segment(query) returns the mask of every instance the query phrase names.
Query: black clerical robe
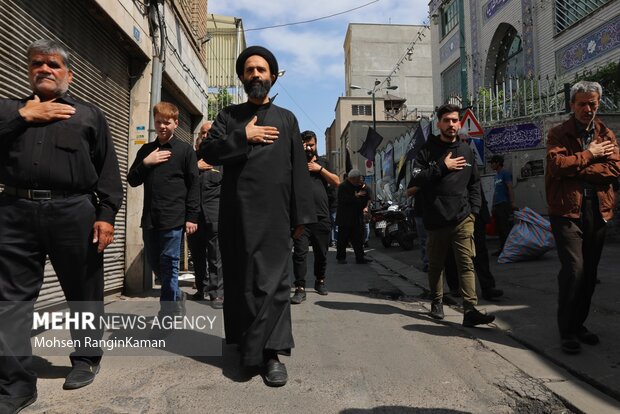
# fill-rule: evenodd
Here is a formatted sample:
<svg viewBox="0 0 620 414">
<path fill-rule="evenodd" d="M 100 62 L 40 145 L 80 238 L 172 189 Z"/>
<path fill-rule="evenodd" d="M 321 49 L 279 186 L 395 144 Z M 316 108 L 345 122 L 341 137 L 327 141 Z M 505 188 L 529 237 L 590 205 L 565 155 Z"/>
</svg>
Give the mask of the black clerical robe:
<svg viewBox="0 0 620 414">
<path fill-rule="evenodd" d="M 224 165 L 221 191 L 219 228 L 219 236 L 224 278 L 224 322 L 227 343 L 239 344 L 243 364 L 248 366 L 261 364 L 265 350 L 272 350 L 287 356 L 294 345 L 292 334 L 289 296 L 290 288 L 288 268 L 292 247 L 291 229 L 297 225 L 312 223 L 316 220 L 305 153 L 303 149 L 297 120 L 291 112 L 270 103 L 258 106 L 248 102 L 228 107 L 219 113 L 199 151 L 199 156 L 212 165 Z M 279 131 L 279 138 L 272 144 L 249 144 L 244 129 L 256 114 L 258 126 L 275 126 Z"/>
</svg>

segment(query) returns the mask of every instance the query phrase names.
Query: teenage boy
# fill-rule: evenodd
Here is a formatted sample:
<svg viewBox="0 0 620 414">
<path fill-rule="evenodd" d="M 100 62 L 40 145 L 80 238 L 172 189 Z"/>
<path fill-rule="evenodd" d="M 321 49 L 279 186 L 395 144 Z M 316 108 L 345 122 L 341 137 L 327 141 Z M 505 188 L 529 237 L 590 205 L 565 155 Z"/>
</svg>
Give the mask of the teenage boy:
<svg viewBox="0 0 620 414">
<path fill-rule="evenodd" d="M 181 240 L 184 229 L 188 235 L 196 232 L 199 213 L 199 174 L 196 155 L 192 147 L 174 137 L 174 132 L 178 125 L 178 108 L 169 102 L 159 102 L 153 109 L 157 139 L 142 146 L 127 176 L 128 183 L 133 187 L 144 184 L 144 198 L 141 224 L 146 256 L 149 264 L 161 283 L 160 307 L 160 316 L 182 314 L 184 296 L 178 285 L 178 272 Z"/>
</svg>

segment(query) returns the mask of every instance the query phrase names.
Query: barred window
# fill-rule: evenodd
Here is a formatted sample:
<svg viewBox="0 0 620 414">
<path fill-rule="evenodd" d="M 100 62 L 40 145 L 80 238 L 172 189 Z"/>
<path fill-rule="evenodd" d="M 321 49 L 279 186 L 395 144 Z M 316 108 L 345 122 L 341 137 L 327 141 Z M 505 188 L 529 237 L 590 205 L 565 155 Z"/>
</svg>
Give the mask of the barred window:
<svg viewBox="0 0 620 414">
<path fill-rule="evenodd" d="M 459 22 L 459 18 L 458 1 L 453 0 L 441 9 L 441 23 L 442 37 L 447 35 Z"/>
<path fill-rule="evenodd" d="M 612 0 L 555 0 L 555 30 L 557 34 L 565 30 L 585 17 Z"/>
<path fill-rule="evenodd" d="M 371 105 L 352 105 L 352 115 L 355 116 L 362 116 L 366 115 L 367 116 L 371 116 L 372 114 Z"/>
<path fill-rule="evenodd" d="M 460 61 L 458 61 L 452 65 L 441 74 L 442 92 L 443 102 L 447 102 L 450 98 L 461 95 L 460 86 Z"/>
</svg>

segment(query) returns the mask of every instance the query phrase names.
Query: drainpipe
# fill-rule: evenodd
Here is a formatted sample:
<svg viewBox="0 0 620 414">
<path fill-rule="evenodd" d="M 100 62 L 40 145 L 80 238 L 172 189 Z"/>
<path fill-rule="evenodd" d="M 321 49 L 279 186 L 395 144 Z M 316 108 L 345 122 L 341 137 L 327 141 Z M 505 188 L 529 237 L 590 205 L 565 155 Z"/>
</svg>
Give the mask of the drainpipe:
<svg viewBox="0 0 620 414">
<path fill-rule="evenodd" d="M 467 108 L 469 105 L 468 96 L 467 73 L 466 51 L 465 44 L 465 23 L 464 0 L 457 0 L 459 9 L 459 26 L 460 48 L 460 77 L 462 104 L 462 108 Z"/>
</svg>

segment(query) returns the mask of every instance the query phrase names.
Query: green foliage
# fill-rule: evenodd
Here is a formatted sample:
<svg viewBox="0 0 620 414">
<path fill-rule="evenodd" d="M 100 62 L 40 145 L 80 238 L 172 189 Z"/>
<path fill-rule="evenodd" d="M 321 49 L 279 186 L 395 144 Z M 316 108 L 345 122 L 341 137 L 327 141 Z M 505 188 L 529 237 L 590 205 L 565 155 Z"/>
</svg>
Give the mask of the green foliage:
<svg viewBox="0 0 620 414">
<path fill-rule="evenodd" d="M 233 103 L 233 97 L 226 88 L 220 88 L 217 93 L 217 94 L 209 98 L 208 117 L 209 120 L 214 120 L 220 110 Z"/>
<path fill-rule="evenodd" d="M 618 62 L 611 62 L 603 66 L 598 67 L 594 69 L 587 69 L 580 73 L 576 73 L 575 78 L 575 82 L 582 80 L 598 82 L 603 88 L 603 96 L 609 97 L 612 101 L 617 103 L 620 99 L 620 86 L 618 82 L 620 81 L 619 66 Z"/>
</svg>

